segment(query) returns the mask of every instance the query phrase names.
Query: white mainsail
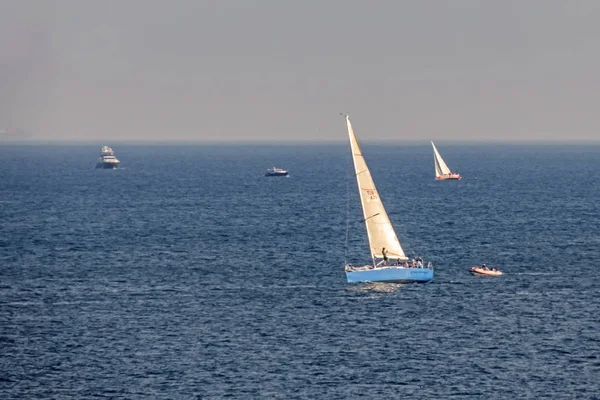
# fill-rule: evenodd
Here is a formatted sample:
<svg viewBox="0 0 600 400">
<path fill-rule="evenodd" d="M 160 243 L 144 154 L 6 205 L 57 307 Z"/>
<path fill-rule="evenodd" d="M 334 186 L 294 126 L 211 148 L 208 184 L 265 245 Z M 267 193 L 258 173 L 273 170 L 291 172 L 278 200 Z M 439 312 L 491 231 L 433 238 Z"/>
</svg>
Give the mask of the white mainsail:
<svg viewBox="0 0 600 400">
<path fill-rule="evenodd" d="M 432 141 L 431 140 L 432 147 L 433 145 L 434 156 L 434 160 L 436 177 L 440 177 L 440 176 L 449 174 L 452 172 L 451 171 L 446 164 L 437 150 L 437 149 Z"/>
<path fill-rule="evenodd" d="M 387 257 L 393 259 L 408 260 L 400 244 L 379 196 L 370 172 L 364 159 L 348 116 L 346 114 L 346 119 L 352 154 L 361 201 L 372 258 L 383 258 L 382 249 L 385 248 Z"/>
</svg>

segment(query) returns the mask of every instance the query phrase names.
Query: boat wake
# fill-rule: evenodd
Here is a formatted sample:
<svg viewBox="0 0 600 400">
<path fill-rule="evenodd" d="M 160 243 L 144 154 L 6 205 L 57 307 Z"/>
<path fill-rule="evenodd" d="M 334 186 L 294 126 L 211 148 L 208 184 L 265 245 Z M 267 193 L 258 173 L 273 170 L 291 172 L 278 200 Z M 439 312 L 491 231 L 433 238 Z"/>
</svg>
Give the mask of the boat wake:
<svg viewBox="0 0 600 400">
<path fill-rule="evenodd" d="M 360 285 L 350 286 L 346 289 L 352 292 L 363 293 L 375 292 L 376 293 L 390 293 L 395 292 L 399 290 L 407 284 L 396 283 L 374 282 L 370 282 Z"/>
<path fill-rule="evenodd" d="M 316 289 L 319 287 L 316 285 L 257 285 L 253 286 L 239 285 L 226 285 L 212 285 L 212 287 L 207 287 L 208 290 L 223 291 L 244 291 L 248 290 L 269 291 L 277 290 L 300 289 Z"/>
<path fill-rule="evenodd" d="M 543 276 L 555 275 L 555 273 L 547 272 L 519 272 L 517 273 L 511 273 L 511 275 L 521 275 L 534 276 L 538 276 L 545 275 Z"/>
</svg>

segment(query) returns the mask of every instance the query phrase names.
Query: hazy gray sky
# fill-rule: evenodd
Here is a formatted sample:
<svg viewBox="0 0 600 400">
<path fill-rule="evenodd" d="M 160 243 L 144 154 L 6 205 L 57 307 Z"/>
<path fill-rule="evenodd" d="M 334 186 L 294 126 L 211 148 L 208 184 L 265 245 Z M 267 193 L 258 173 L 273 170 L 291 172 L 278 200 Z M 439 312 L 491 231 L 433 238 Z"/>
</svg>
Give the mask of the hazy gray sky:
<svg viewBox="0 0 600 400">
<path fill-rule="evenodd" d="M 268 140 L 345 140 L 345 125 L 339 111 L 349 112 L 358 135 L 361 140 L 600 140 L 600 1 L 532 0 L 377 1 L 335 0 L 237 0 L 0 0 L 0 127 L 19 127 L 35 133 L 35 138 L 103 141 L 118 140 Z"/>
</svg>

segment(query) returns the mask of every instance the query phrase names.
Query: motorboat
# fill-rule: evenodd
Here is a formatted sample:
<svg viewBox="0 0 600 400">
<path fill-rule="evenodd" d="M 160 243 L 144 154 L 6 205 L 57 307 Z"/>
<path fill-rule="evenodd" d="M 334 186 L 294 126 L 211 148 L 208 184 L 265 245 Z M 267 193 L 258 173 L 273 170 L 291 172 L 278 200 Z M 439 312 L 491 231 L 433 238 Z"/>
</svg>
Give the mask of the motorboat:
<svg viewBox="0 0 600 400">
<path fill-rule="evenodd" d="M 266 170 L 265 176 L 269 177 L 278 176 L 288 176 L 289 174 L 290 173 L 286 170 L 279 168 L 274 167 Z"/>
<path fill-rule="evenodd" d="M 483 265 L 481 266 L 473 266 L 469 268 L 469 272 L 473 275 L 494 276 L 500 276 L 504 274 L 499 270 L 495 268 L 488 268 L 487 266 Z"/>
<path fill-rule="evenodd" d="M 120 161 L 115 157 L 112 149 L 108 146 L 102 146 L 100 156 L 96 165 L 96 168 L 107 169 L 116 169 L 120 166 Z"/>
</svg>

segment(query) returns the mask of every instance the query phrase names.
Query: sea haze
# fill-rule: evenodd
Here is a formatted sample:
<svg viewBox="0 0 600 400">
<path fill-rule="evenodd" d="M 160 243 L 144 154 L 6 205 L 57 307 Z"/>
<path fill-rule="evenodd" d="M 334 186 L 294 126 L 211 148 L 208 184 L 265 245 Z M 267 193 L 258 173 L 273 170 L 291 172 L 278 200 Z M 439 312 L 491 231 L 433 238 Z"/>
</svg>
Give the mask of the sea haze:
<svg viewBox="0 0 600 400">
<path fill-rule="evenodd" d="M 422 399 L 591 399 L 600 397 L 600 146 L 436 145 L 450 167 L 463 175 L 462 181 L 435 182 L 431 147 L 427 143 L 414 146 L 363 144 L 363 151 L 387 210 L 407 254 L 418 255 L 435 264 L 435 282 L 423 285 L 347 284 L 343 262 L 368 263 L 368 250 L 348 145 L 162 146 L 112 145 L 123 167 L 118 170 L 94 170 L 101 145 L 1 146 L 0 155 L 0 399 L 83 399 L 87 398 L 168 399 L 270 398 L 283 399 L 417 398 Z M 496 279 L 470 276 L 467 268 L 479 262 L 503 269 L 505 275 Z M 274 166 L 290 170 L 288 178 L 266 178 L 263 171 Z"/>
</svg>

